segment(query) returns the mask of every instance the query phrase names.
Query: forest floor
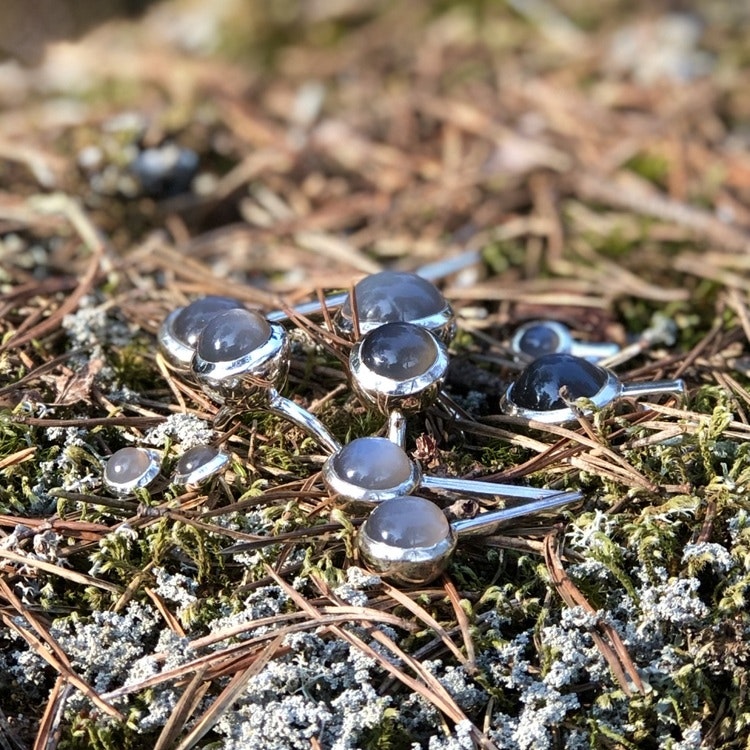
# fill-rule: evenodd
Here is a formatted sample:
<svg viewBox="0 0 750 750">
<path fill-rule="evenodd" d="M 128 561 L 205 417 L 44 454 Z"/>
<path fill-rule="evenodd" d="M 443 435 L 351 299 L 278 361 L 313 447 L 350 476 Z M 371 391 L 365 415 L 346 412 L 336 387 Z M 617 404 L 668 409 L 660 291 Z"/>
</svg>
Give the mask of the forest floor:
<svg viewBox="0 0 750 750">
<path fill-rule="evenodd" d="M 290 2 L 176 0 L 153 6 L 140 20 L 106 22 L 78 41 L 51 43 L 38 66 L 0 62 L 0 746 L 4 748 L 191 748 L 465 750 L 469 748 L 743 748 L 750 740 L 750 513 L 750 10 L 729 0 L 690 4 L 511 0 L 507 3 L 358 0 Z M 367 511 L 330 496 L 320 478 L 325 451 L 301 432 L 258 410 L 214 422 L 220 406 L 166 367 L 155 342 L 167 313 L 204 294 L 228 295 L 267 311 L 343 290 L 381 268 L 411 270 L 468 251 L 479 260 L 437 282 L 458 317 L 445 392 L 461 410 L 460 421 L 438 404 L 408 419 L 407 450 L 430 473 L 581 491 L 582 502 L 461 543 L 445 575 L 424 586 L 396 586 L 365 571 L 353 541 Z M 683 378 L 687 394 L 618 401 L 564 426 L 547 426 L 501 413 L 501 395 L 522 369 L 508 347 L 515 327 L 538 317 L 561 321 L 581 340 L 617 342 L 624 350 L 608 362 L 623 381 Z M 353 396 L 347 380 L 348 341 L 332 334 L 324 319 L 295 317 L 288 396 L 315 413 L 341 442 L 383 431 L 384 419 Z M 162 478 L 130 496 L 116 497 L 102 485 L 102 466 L 111 453 L 129 444 L 157 449 L 162 456 Z M 179 487 L 165 479 L 183 451 L 206 440 L 232 454 L 229 471 L 201 487 Z M 492 510 L 498 499 L 484 499 L 471 512 Z"/>
</svg>

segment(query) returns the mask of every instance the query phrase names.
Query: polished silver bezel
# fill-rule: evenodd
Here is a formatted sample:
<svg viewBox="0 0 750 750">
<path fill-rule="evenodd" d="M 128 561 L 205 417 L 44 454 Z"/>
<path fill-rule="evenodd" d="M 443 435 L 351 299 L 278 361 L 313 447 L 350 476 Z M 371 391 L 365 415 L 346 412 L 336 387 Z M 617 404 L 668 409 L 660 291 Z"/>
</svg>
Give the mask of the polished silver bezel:
<svg viewBox="0 0 750 750">
<path fill-rule="evenodd" d="M 230 454 L 222 450 L 218 450 L 215 456 L 210 460 L 189 472 L 181 472 L 175 471 L 172 478 L 173 483 L 179 485 L 195 485 L 201 483 L 225 470 L 231 458 Z"/>
<path fill-rule="evenodd" d="M 435 347 L 435 358 L 425 372 L 413 378 L 399 380 L 385 377 L 373 371 L 361 360 L 361 350 L 364 338 L 357 342 L 353 347 L 350 353 L 349 367 L 353 389 L 365 403 L 374 406 L 383 413 L 387 413 L 392 409 L 397 408 L 404 411 L 418 411 L 433 402 L 437 397 L 446 375 L 449 362 L 448 353 L 442 341 L 434 337 Z"/>
<path fill-rule="evenodd" d="M 561 425 L 570 422 L 576 422 L 576 415 L 573 409 L 568 407 L 543 411 L 525 408 L 514 403 L 512 396 L 513 382 L 508 387 L 501 401 L 501 408 L 506 414 L 544 423 Z M 623 389 L 623 384 L 613 372 L 605 370 L 608 378 L 598 392 L 588 399 L 594 408 L 598 409 L 602 408 L 621 396 Z M 583 410 L 584 415 L 592 413 L 592 409 L 588 408 Z"/>
<path fill-rule="evenodd" d="M 194 347 L 186 344 L 174 335 L 174 322 L 185 307 L 180 307 L 170 312 L 162 324 L 158 333 L 158 344 L 166 362 L 175 370 L 189 372 L 195 351 Z"/>
<path fill-rule="evenodd" d="M 384 325 L 388 322 L 407 322 L 429 330 L 438 339 L 445 344 L 451 343 L 456 331 L 455 313 L 447 301 L 444 308 L 440 311 L 428 316 L 411 320 L 397 320 L 382 322 L 376 321 L 358 320 L 359 334 L 363 335 Z M 333 319 L 334 328 L 337 334 L 351 340 L 354 336 L 354 324 L 353 319 L 344 315 L 343 306 L 338 309 Z"/>
<path fill-rule="evenodd" d="M 558 338 L 558 346 L 554 351 L 548 353 L 570 353 L 573 343 L 573 338 L 568 328 L 564 325 L 556 321 L 540 319 L 527 322 L 520 326 L 516 331 L 510 343 L 510 348 L 517 359 L 527 361 L 533 361 L 536 357 L 525 352 L 521 347 L 521 342 L 524 336 L 531 327 L 543 326 L 552 330 Z"/>
<path fill-rule="evenodd" d="M 219 402 L 248 403 L 266 388 L 278 388 L 285 381 L 289 366 L 289 341 L 285 330 L 280 324 L 270 323 L 270 335 L 264 344 L 240 358 L 222 362 L 211 362 L 202 358 L 196 350 L 192 365 L 192 371 L 206 392 Z"/>
<path fill-rule="evenodd" d="M 106 471 L 106 464 L 102 477 L 103 482 L 108 489 L 119 495 L 124 495 L 131 494 L 134 490 L 146 487 L 157 477 L 160 471 L 161 463 L 161 454 L 156 450 L 133 446 L 138 450 L 147 454 L 149 459 L 149 465 L 145 471 L 137 477 L 127 482 L 114 482 L 107 478 Z M 117 452 L 108 459 L 107 463 L 115 456 Z"/>
<path fill-rule="evenodd" d="M 436 544 L 424 547 L 404 548 L 373 540 L 367 535 L 367 520 L 358 533 L 357 542 L 362 562 L 371 570 L 396 583 L 420 585 L 428 583 L 438 577 L 445 569 L 457 544 L 457 538 L 450 525 L 448 536 Z"/>
<path fill-rule="evenodd" d="M 331 493 L 347 500 L 372 504 L 377 504 L 392 498 L 411 494 L 419 485 L 422 475 L 419 465 L 410 459 L 411 468 L 409 478 L 399 484 L 392 487 L 380 489 L 367 488 L 347 480 L 339 475 L 334 465 L 337 454 L 333 454 L 325 462 L 322 469 L 322 479 Z"/>
</svg>

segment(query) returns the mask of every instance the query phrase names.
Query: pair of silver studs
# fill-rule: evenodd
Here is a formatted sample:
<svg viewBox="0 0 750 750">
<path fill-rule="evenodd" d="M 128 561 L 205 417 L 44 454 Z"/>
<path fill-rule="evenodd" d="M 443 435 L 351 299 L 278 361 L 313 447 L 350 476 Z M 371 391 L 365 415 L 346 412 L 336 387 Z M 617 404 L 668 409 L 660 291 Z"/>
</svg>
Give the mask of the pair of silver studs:
<svg viewBox="0 0 750 750">
<path fill-rule="evenodd" d="M 418 463 L 411 460 L 403 448 L 386 438 L 370 436 L 354 439 L 326 460 L 322 472 L 323 480 L 330 492 L 346 500 L 374 504 L 379 504 L 396 497 L 411 495 L 419 489 L 457 493 L 466 496 L 479 496 L 502 497 L 533 501 L 551 497 L 560 498 L 560 502 L 572 502 L 582 498 L 579 492 L 562 492 L 523 486 L 427 475 L 422 472 Z"/>
<path fill-rule="evenodd" d="M 130 446 L 118 450 L 110 456 L 105 465 L 103 479 L 105 486 L 115 494 L 124 496 L 133 494 L 136 490 L 146 488 L 158 477 L 161 468 L 162 456 L 158 451 L 141 447 Z M 187 450 L 176 462 L 172 478 L 173 483 L 179 485 L 197 485 L 224 471 L 230 460 L 229 454 L 213 446 L 201 445 Z"/>
<path fill-rule="evenodd" d="M 599 409 L 620 398 L 665 394 L 684 394 L 686 389 L 683 379 L 664 380 L 626 383 L 610 370 L 580 357 L 564 353 L 554 353 L 541 356 L 527 366 L 514 382 L 508 387 L 501 403 L 502 410 L 507 414 L 550 424 L 562 424 L 575 421 L 577 412 L 572 403 L 578 399 L 586 399 L 591 405 L 583 408 L 583 413 L 590 413 L 592 408 Z"/>
<path fill-rule="evenodd" d="M 549 320 L 534 320 L 521 325 L 515 332 L 510 343 L 511 350 L 516 359 L 529 362 L 547 354 L 560 353 L 571 354 L 595 362 L 613 356 L 619 352 L 620 348 L 617 344 L 610 342 L 587 342 L 574 339 L 569 328 L 560 322 Z"/>
<path fill-rule="evenodd" d="M 472 518 L 449 522 L 438 506 L 423 497 L 413 495 L 389 498 L 377 506 L 365 521 L 357 536 L 357 544 L 363 563 L 374 572 L 399 584 L 422 585 L 430 582 L 444 572 L 455 550 L 459 537 L 475 533 L 490 531 L 499 524 L 518 517 L 556 509 L 581 497 L 576 493 L 558 493 L 513 507 L 485 513 Z"/>
</svg>

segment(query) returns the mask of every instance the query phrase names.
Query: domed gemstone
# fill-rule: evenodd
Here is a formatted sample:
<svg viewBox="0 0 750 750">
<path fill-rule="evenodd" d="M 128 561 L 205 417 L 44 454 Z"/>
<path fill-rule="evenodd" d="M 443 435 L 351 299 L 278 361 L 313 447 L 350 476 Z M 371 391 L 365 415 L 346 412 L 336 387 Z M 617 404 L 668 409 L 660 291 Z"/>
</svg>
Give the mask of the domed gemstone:
<svg viewBox="0 0 750 750">
<path fill-rule="evenodd" d="M 232 362 L 250 354 L 268 341 L 271 334 L 270 324 L 265 317 L 258 313 L 244 309 L 232 309 L 214 316 L 205 327 L 198 341 L 196 350 L 199 357 L 208 362 L 216 363 Z"/>
<path fill-rule="evenodd" d="M 219 449 L 212 446 L 202 445 L 191 448 L 185 452 L 178 460 L 175 465 L 175 473 L 181 475 L 188 475 L 201 468 L 215 459 L 220 453 Z"/>
<path fill-rule="evenodd" d="M 542 323 L 538 323 L 528 326 L 521 337 L 518 343 L 518 347 L 522 352 L 530 357 L 537 358 L 547 354 L 556 352 L 560 344 L 560 338 L 553 328 Z"/>
<path fill-rule="evenodd" d="M 566 404 L 560 394 L 560 389 L 566 386 L 568 398 L 572 400 L 583 397 L 593 398 L 607 382 L 607 371 L 602 368 L 579 357 L 565 353 L 554 353 L 542 356 L 530 364 L 519 376 L 510 389 L 509 398 L 516 406 L 535 411 L 546 411 L 565 408 Z"/>
<path fill-rule="evenodd" d="M 180 342 L 194 347 L 200 334 L 209 322 L 217 315 L 228 310 L 242 308 L 242 304 L 237 300 L 231 298 L 218 296 L 207 296 L 196 300 L 184 307 L 174 320 L 172 327 L 172 333 Z"/>
<path fill-rule="evenodd" d="M 409 323 L 391 323 L 372 330 L 362 339 L 360 357 L 363 364 L 379 376 L 399 381 L 414 379 L 424 374 L 435 362 L 438 352 L 435 340 L 427 330 Z"/>
<path fill-rule="evenodd" d="M 380 542 L 402 549 L 409 549 L 431 547 L 444 541 L 450 537 L 450 526 L 443 512 L 432 502 L 417 496 L 401 496 L 384 501 L 373 510 L 367 519 L 363 532 L 374 542 Z"/>
<path fill-rule="evenodd" d="M 199 445 L 188 450 L 176 462 L 174 470 L 174 481 L 179 484 L 190 484 L 199 483 L 224 470 L 230 459 L 230 455 L 215 447 L 206 445 Z"/>
<path fill-rule="evenodd" d="M 105 482 L 114 487 L 134 484 L 138 486 L 139 480 L 148 478 L 150 474 L 155 475 L 155 468 L 159 467 L 155 460 L 154 452 L 138 447 L 125 447 L 115 452 L 107 461 L 104 472 Z"/>
<path fill-rule="evenodd" d="M 353 440 L 343 447 L 332 459 L 333 468 L 338 477 L 358 487 L 370 490 L 386 490 L 408 482 L 411 477 L 412 463 L 403 449 L 388 439 L 379 437 L 364 437 Z"/>
<path fill-rule="evenodd" d="M 355 293 L 358 320 L 363 323 L 378 324 L 397 321 L 414 321 L 438 314 L 446 308 L 446 301 L 440 292 L 432 283 L 416 274 L 404 272 L 385 271 L 365 277 L 355 285 Z M 348 297 L 342 307 L 342 314 L 345 318 L 352 319 L 352 306 Z"/>
</svg>

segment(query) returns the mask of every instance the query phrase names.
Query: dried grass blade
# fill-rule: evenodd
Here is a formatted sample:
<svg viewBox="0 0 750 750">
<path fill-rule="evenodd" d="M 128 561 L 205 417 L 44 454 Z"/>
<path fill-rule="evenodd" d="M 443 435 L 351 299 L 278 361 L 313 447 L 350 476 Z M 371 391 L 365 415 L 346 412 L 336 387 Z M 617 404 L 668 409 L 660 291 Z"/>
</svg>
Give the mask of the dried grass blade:
<svg viewBox="0 0 750 750">
<path fill-rule="evenodd" d="M 185 737 L 176 750 L 188 750 L 192 747 L 213 728 L 226 710 L 235 702 L 251 678 L 259 673 L 274 656 L 283 642 L 284 634 L 278 634 L 263 650 L 255 659 L 252 665 L 243 672 L 236 675 L 198 721 L 192 731 Z"/>
<path fill-rule="evenodd" d="M 192 714 L 210 686 L 210 682 L 205 682 L 205 668 L 197 671 L 190 683 L 186 687 L 172 712 L 169 719 L 163 728 L 152 750 L 167 750 L 173 746 L 188 719 Z"/>
<path fill-rule="evenodd" d="M 39 656 L 77 688 L 103 712 L 119 721 L 125 721 L 125 717 L 116 709 L 108 703 L 98 694 L 81 678 L 73 672 L 71 668 L 61 662 L 46 649 L 46 644 L 32 633 L 21 627 L 5 614 L 0 615 L 5 624 L 23 638 Z"/>
<path fill-rule="evenodd" d="M 58 732 L 65 704 L 71 689 L 71 685 L 65 677 L 58 675 L 49 697 L 34 743 L 33 750 L 54 750 L 59 739 Z"/>
<path fill-rule="evenodd" d="M 389 596 L 417 617 L 435 632 L 438 637 L 462 664 L 467 664 L 467 658 L 456 645 L 452 640 L 445 629 L 422 607 L 402 592 L 396 588 L 384 583 L 383 586 L 384 593 Z M 469 647 L 466 652 L 469 653 Z"/>
<path fill-rule="evenodd" d="M 33 567 L 75 582 L 84 585 L 94 586 L 119 595 L 122 591 L 122 587 L 110 583 L 79 572 L 64 568 L 45 561 L 35 559 L 15 553 L 9 550 L 0 549 L 0 558 L 4 558 L 13 562 Z"/>
<path fill-rule="evenodd" d="M 461 661 L 470 675 L 476 671 L 476 654 L 471 633 L 469 620 L 461 605 L 461 599 L 455 585 L 449 577 L 445 574 L 443 581 L 447 595 L 453 607 L 457 623 L 461 632 L 467 657 Z"/>
<path fill-rule="evenodd" d="M 624 692 L 628 695 L 632 694 L 631 684 L 635 686 L 636 690 L 643 694 L 645 689 L 636 667 L 618 633 L 611 625 L 599 620 L 596 626 L 600 633 L 592 628 L 591 632 L 597 646 L 611 668 Z M 597 615 L 596 611 L 566 574 L 556 548 L 556 531 L 545 537 L 544 551 L 545 561 L 553 583 L 560 596 L 569 607 L 579 606 L 592 615 Z M 602 636 L 606 636 L 609 642 L 606 642 Z"/>
</svg>

